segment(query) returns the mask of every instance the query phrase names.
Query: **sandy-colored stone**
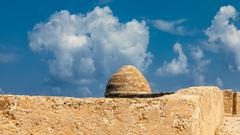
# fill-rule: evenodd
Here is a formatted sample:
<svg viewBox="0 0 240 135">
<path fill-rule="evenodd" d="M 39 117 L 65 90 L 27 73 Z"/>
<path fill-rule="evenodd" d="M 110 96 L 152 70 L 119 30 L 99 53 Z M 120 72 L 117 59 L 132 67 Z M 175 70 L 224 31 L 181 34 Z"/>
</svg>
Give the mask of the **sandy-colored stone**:
<svg viewBox="0 0 240 135">
<path fill-rule="evenodd" d="M 224 120 L 222 125 L 217 129 L 216 134 L 217 135 L 240 135 L 240 117 L 234 116 L 228 116 L 224 117 Z"/>
<path fill-rule="evenodd" d="M 130 65 L 126 65 L 121 68 L 115 73 L 113 74 L 106 87 L 106 89 L 105 96 L 107 97 L 112 95 L 125 94 L 125 95 L 130 94 L 147 94 L 152 93 L 151 90 L 151 89 L 147 81 L 144 77 L 142 73 L 135 67 Z"/>
<path fill-rule="evenodd" d="M 185 89 L 181 90 L 175 94 L 154 98 L 83 98 L 79 99 L 75 98 L 59 97 L 24 96 L 10 96 L 4 95 L 0 96 L 0 134 L 7 135 L 74 135 L 156 135 L 214 135 L 212 132 L 220 123 L 222 117 L 220 117 L 223 111 L 223 103 L 221 97 L 221 91 L 214 87 L 195 87 L 193 88 Z"/>
<path fill-rule="evenodd" d="M 226 115 L 232 115 L 233 113 L 233 92 L 234 94 L 233 90 L 227 89 L 229 90 L 225 90 L 223 91 L 224 95 L 224 110 Z"/>
<path fill-rule="evenodd" d="M 187 96 L 171 95 L 169 96 L 165 96 L 161 98 L 136 98 L 129 99 L 125 98 L 121 99 L 116 98 L 82 99 L 69 98 L 49 97 L 10 96 L 1 96 L 0 99 L 1 104 L 0 111 L 0 134 L 9 135 L 28 135 L 32 134 L 37 135 L 69 135 L 73 134 L 79 135 L 83 134 L 92 135 L 104 134 L 105 135 L 124 135 L 129 134 L 146 135 L 144 134 L 152 135 L 156 134 L 169 135 L 173 135 L 177 134 L 182 135 L 191 135 L 198 130 L 191 126 L 198 124 L 197 117 L 191 112 L 198 110 L 197 105 L 198 97 Z"/>
<path fill-rule="evenodd" d="M 236 115 L 239 116 L 240 116 L 240 92 L 236 92 L 237 96 L 236 96 L 237 98 L 236 105 L 237 103 L 236 108 Z"/>
<path fill-rule="evenodd" d="M 235 91 L 231 90 L 227 89 L 229 90 L 225 90 L 223 91 L 224 95 L 224 109 L 225 115 L 232 116 L 232 115 L 235 116 L 240 116 L 240 92 Z"/>
<path fill-rule="evenodd" d="M 177 94 L 188 95 L 194 95 L 199 97 L 199 103 L 198 101 L 199 107 L 199 112 L 200 116 L 198 118 L 199 123 L 199 127 L 198 127 L 200 131 L 199 134 L 202 135 L 214 135 L 217 128 L 221 123 L 223 119 L 224 115 L 223 98 L 223 93 L 219 88 L 215 87 L 192 87 L 185 89 L 180 89 L 177 93 L 176 91 Z M 196 133 L 193 135 L 197 135 Z"/>
</svg>

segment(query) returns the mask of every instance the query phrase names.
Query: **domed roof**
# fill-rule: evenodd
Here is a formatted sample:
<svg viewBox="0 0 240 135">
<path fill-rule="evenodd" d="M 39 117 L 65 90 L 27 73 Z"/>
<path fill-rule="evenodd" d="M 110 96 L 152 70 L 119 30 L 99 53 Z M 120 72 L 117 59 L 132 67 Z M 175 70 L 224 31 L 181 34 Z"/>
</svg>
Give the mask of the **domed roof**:
<svg viewBox="0 0 240 135">
<path fill-rule="evenodd" d="M 112 75 L 112 77 L 108 82 L 107 86 L 106 87 L 105 97 L 110 97 L 120 95 L 124 95 L 143 94 L 152 94 L 151 89 L 147 81 L 139 70 L 133 66 L 129 65 L 125 65 Z"/>
</svg>

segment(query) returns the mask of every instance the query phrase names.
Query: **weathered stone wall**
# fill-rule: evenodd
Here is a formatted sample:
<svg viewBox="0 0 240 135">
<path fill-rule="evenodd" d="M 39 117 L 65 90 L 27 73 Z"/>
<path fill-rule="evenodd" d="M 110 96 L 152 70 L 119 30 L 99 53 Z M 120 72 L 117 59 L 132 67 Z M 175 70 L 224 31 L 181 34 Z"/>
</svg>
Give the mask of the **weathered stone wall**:
<svg viewBox="0 0 240 135">
<path fill-rule="evenodd" d="M 240 92 L 236 92 L 237 94 L 236 108 L 236 115 L 240 116 Z"/>
<path fill-rule="evenodd" d="M 224 90 L 223 94 L 224 92 L 224 111 L 226 115 L 232 115 L 233 113 L 233 91 L 231 90 Z"/>
<path fill-rule="evenodd" d="M 240 115 L 240 92 L 238 92 L 231 90 L 227 89 L 229 90 L 225 90 L 223 91 L 224 95 L 224 109 L 225 115 Z"/>
<path fill-rule="evenodd" d="M 194 95 L 200 98 L 199 99 L 198 103 L 199 105 L 199 113 L 198 115 L 199 127 L 195 127 L 195 128 L 199 128 L 200 132 L 201 135 L 214 135 L 217 128 L 221 123 L 223 119 L 224 115 L 223 98 L 223 94 L 221 90 L 220 90 L 216 87 L 191 87 L 187 89 L 182 89 L 177 92 L 177 94 L 190 95 Z"/>
<path fill-rule="evenodd" d="M 225 115 L 223 123 L 219 126 L 216 132 L 216 135 L 240 135 L 240 115 L 240 94 L 239 92 L 227 89 L 223 91 L 224 95 L 224 105 Z"/>
<path fill-rule="evenodd" d="M 10 96 L 4 95 L 0 96 L 0 134 L 8 135 L 12 134 L 27 135 L 42 135 L 47 134 L 56 135 L 67 135 L 74 134 L 79 135 L 86 134 L 95 135 L 102 134 L 106 135 L 139 134 L 147 134 L 152 135 L 156 134 L 165 135 L 214 135 L 214 131 L 222 119 L 223 111 L 223 95 L 221 91 L 215 87 L 194 87 L 187 89 L 183 89 L 175 94 L 154 98 L 86 98 L 78 99 L 74 98 L 54 97 L 22 96 Z"/>
</svg>

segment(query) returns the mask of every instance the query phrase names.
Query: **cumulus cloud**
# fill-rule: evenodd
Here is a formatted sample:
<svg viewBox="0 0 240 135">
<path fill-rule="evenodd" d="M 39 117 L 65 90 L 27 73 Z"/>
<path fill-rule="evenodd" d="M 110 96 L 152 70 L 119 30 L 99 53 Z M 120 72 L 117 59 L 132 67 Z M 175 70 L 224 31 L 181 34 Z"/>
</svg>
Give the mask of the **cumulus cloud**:
<svg viewBox="0 0 240 135">
<path fill-rule="evenodd" d="M 223 81 L 219 78 L 217 78 L 216 81 L 217 87 L 218 85 L 221 89 L 222 88 L 224 84 L 223 85 Z"/>
<path fill-rule="evenodd" d="M 178 58 L 175 58 L 170 62 L 169 63 L 165 61 L 162 67 L 158 68 L 156 72 L 157 75 L 162 76 L 174 76 L 182 74 L 185 74 L 189 72 L 188 67 L 187 58 L 182 49 L 182 47 L 180 43 L 175 43 L 174 47 L 173 48 L 174 52 L 177 53 L 178 53 Z"/>
<path fill-rule="evenodd" d="M 149 34 L 148 29 L 144 21 L 131 20 L 131 21 L 125 23 L 121 23 L 118 18 L 113 16 L 111 9 L 108 7 L 101 8 L 97 7 L 94 10 L 86 14 L 71 14 L 65 10 L 56 13 L 51 16 L 47 22 L 37 24 L 29 34 L 29 46 L 34 52 L 46 54 L 49 66 L 49 72 L 52 78 L 62 82 L 75 84 L 79 87 L 81 87 L 88 91 L 96 88 L 92 88 L 93 85 L 97 87 L 103 82 L 104 84 L 112 73 L 125 64 L 130 64 L 134 65 L 142 70 L 146 69 L 151 62 L 151 53 L 147 50 L 149 39 Z"/>
<path fill-rule="evenodd" d="M 199 47 L 191 47 L 190 50 L 191 50 L 190 52 L 193 59 L 195 63 L 194 65 L 193 63 L 193 66 L 191 70 L 192 70 L 191 73 L 192 71 L 193 80 L 195 85 L 204 85 L 206 84 L 205 79 L 205 78 L 204 74 L 203 74 L 206 69 L 207 66 L 211 63 L 211 59 L 206 59 L 204 58 L 204 54 L 201 48 Z"/>
<path fill-rule="evenodd" d="M 204 54 L 202 50 L 198 47 L 192 47 L 191 50 L 191 54 L 194 60 L 199 61 L 204 57 Z"/>
<path fill-rule="evenodd" d="M 200 47 L 196 46 L 189 46 L 189 53 L 191 57 L 187 58 L 187 57 L 183 51 L 180 43 L 176 43 L 174 46 L 174 52 L 179 54 L 178 58 L 174 58 L 171 62 L 164 62 L 163 66 L 159 68 L 156 70 L 156 74 L 160 76 L 165 76 L 165 77 L 169 76 L 173 77 L 174 76 L 181 75 L 185 75 L 189 76 L 191 80 L 192 80 L 194 85 L 206 85 L 204 72 L 206 71 L 206 67 L 211 63 L 211 59 L 206 59 L 204 53 Z M 190 61 L 187 60 L 190 58 Z"/>
<path fill-rule="evenodd" d="M 181 19 L 173 21 L 171 21 L 159 20 L 161 19 L 152 21 L 153 26 L 159 30 L 161 31 L 170 33 L 176 35 L 181 35 L 181 36 L 185 35 L 189 35 L 194 34 L 188 30 L 184 25 L 183 27 L 183 23 L 184 23 L 188 20 L 184 19 Z"/>
<path fill-rule="evenodd" d="M 196 63 L 196 68 L 198 71 L 202 71 L 206 69 L 204 68 L 212 61 L 209 59 L 204 59 L 205 55 L 204 57 L 204 53 L 200 47 L 191 47 L 191 55 L 193 59 Z"/>
<path fill-rule="evenodd" d="M 233 56 L 235 60 L 235 65 L 237 70 L 240 71 L 240 31 L 234 23 L 235 22 L 238 15 L 238 14 L 235 8 L 234 7 L 229 5 L 230 6 L 225 6 L 221 7 L 212 21 L 211 26 L 207 28 L 205 32 L 208 37 L 208 40 L 210 44 L 218 44 L 220 48 L 221 48 L 233 55 Z"/>
</svg>

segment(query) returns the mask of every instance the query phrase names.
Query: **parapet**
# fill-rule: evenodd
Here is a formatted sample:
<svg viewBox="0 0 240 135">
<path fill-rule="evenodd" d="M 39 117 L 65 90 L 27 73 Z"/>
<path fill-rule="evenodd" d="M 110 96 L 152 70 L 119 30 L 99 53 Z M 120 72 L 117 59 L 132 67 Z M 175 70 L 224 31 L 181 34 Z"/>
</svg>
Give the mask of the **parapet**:
<svg viewBox="0 0 240 135">
<path fill-rule="evenodd" d="M 153 98 L 78 98 L 56 97 L 30 96 L 23 96 L 1 95 L 0 98 L 0 134 L 6 135 L 15 134 L 36 134 L 47 135 L 51 134 L 58 135 L 67 134 L 71 135 L 76 134 L 86 134 L 91 135 L 98 134 L 111 135 L 109 134 L 120 135 L 130 134 L 139 135 L 143 134 L 152 135 L 214 135 L 214 131 L 221 122 L 223 117 L 223 96 L 222 91 L 215 87 L 192 87 L 190 88 L 182 89 L 174 94 L 167 95 Z"/>
</svg>

